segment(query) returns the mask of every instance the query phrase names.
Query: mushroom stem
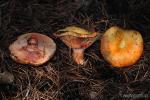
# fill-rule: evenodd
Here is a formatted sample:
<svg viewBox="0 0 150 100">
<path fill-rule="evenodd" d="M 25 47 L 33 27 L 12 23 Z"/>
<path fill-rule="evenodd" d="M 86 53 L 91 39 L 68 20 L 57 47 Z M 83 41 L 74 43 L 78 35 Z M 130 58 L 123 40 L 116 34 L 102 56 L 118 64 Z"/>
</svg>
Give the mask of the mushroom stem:
<svg viewBox="0 0 150 100">
<path fill-rule="evenodd" d="M 84 49 L 82 48 L 83 49 L 79 48 L 81 49 L 73 49 L 73 58 L 76 63 L 82 65 L 84 64 Z"/>
</svg>

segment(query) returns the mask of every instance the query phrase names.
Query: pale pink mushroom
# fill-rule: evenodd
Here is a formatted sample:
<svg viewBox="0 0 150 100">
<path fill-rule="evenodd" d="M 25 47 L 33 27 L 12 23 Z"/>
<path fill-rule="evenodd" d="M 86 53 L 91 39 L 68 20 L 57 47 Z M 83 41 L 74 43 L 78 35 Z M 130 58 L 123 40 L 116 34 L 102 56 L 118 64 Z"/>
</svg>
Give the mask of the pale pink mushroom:
<svg viewBox="0 0 150 100">
<path fill-rule="evenodd" d="M 28 34 L 24 34 L 18 37 L 16 41 L 9 46 L 9 49 L 11 54 L 11 58 L 15 60 L 17 62 L 24 64 L 29 64 L 37 66 L 42 64 L 49 60 L 54 54 L 56 49 L 56 45 L 54 41 L 52 39 L 45 35 L 38 33 L 26 33 Z"/>
</svg>

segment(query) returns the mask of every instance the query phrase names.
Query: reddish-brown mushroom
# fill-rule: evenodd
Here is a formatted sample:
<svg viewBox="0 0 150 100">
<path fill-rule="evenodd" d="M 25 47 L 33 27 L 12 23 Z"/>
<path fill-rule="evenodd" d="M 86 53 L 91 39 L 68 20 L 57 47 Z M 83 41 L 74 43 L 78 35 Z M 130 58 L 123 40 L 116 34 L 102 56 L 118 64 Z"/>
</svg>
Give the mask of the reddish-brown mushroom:
<svg viewBox="0 0 150 100">
<path fill-rule="evenodd" d="M 103 55 L 105 60 L 106 60 L 110 63 L 115 67 L 125 67 L 134 64 L 140 57 L 143 51 L 143 41 L 142 37 L 140 33 L 134 30 L 128 30 L 122 29 L 118 27 L 114 26 L 115 27 L 112 27 L 106 31 L 101 40 L 101 44 L 100 46 L 102 55 Z"/>
<path fill-rule="evenodd" d="M 84 50 L 94 43 L 98 36 L 98 33 L 96 32 L 90 32 L 84 29 L 78 27 L 72 26 L 68 26 L 70 27 L 67 27 L 64 29 L 59 30 L 55 33 L 54 34 L 55 36 L 60 38 L 68 47 L 72 48 L 73 52 L 73 58 L 76 63 L 82 65 L 84 64 Z"/>
<path fill-rule="evenodd" d="M 16 41 L 10 45 L 9 49 L 11 54 L 12 59 L 13 59 L 18 62 L 24 64 L 29 64 L 37 66 L 42 64 L 49 60 L 53 55 L 56 49 L 56 45 L 54 41 L 52 39 L 45 35 L 38 33 L 26 33 L 28 34 L 24 34 L 18 37 Z"/>
</svg>

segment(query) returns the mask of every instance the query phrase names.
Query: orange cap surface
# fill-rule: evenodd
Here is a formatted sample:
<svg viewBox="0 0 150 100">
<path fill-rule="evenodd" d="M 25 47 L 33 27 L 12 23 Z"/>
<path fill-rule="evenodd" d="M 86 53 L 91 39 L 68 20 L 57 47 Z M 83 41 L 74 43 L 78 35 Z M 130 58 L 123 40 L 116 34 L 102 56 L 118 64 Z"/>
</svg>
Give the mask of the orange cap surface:
<svg viewBox="0 0 150 100">
<path fill-rule="evenodd" d="M 105 60 L 106 60 L 115 67 L 123 67 L 131 65 L 137 62 L 137 61 L 140 57 L 142 55 L 143 49 L 143 41 L 142 37 L 140 33 L 134 30 L 128 30 L 122 29 L 118 27 L 115 26 L 108 29 L 103 36 L 101 40 L 101 44 L 100 46 L 101 52 Z"/>
</svg>

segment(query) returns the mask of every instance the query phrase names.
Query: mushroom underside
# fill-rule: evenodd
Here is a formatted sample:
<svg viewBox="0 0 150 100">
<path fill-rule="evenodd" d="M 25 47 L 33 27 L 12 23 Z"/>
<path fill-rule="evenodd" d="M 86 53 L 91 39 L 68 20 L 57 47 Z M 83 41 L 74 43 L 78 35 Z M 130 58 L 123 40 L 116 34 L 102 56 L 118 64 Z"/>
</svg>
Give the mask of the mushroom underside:
<svg viewBox="0 0 150 100">
<path fill-rule="evenodd" d="M 37 33 L 30 33 L 22 35 L 12 44 L 11 44 L 9 48 L 11 53 L 11 57 L 16 61 L 21 63 L 26 64 L 39 65 L 44 63 L 52 57 L 56 49 L 56 45 L 52 39 L 44 35 Z M 36 43 L 36 42 L 31 41 L 31 43 L 28 43 L 28 39 L 32 38 L 30 39 L 36 39 L 37 41 L 37 46 Z M 35 44 L 33 44 L 34 42 Z"/>
</svg>

